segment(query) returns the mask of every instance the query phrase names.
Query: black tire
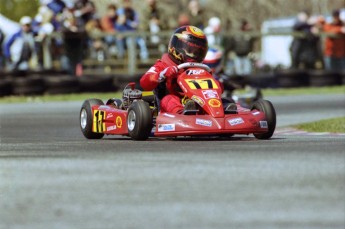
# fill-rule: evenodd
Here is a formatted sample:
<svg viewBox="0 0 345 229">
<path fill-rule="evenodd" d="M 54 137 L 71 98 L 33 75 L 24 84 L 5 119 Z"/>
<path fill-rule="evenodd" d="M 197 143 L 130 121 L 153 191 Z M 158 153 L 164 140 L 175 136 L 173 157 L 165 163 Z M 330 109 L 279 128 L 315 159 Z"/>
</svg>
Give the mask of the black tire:
<svg viewBox="0 0 345 229">
<path fill-rule="evenodd" d="M 62 76 L 45 77 L 46 93 L 51 94 L 62 94 L 75 93 L 79 91 L 79 82 L 77 78 L 73 76 L 69 76 L 61 75 Z"/>
<path fill-rule="evenodd" d="M 247 85 L 258 88 L 273 88 L 277 87 L 277 81 L 273 73 L 255 73 L 257 74 L 252 74 L 247 76 L 245 83 L 247 84 L 243 85 L 243 88 Z"/>
<path fill-rule="evenodd" d="M 309 85 L 309 77 L 308 72 L 307 72 L 300 70 L 284 70 L 282 71 L 278 71 L 274 74 L 276 74 L 276 79 L 279 86 L 280 87 L 286 88 L 299 87 L 304 87 Z"/>
<path fill-rule="evenodd" d="M 319 70 L 309 71 L 310 81 L 310 86 L 318 87 L 327 86 L 341 85 L 342 83 L 341 74 L 337 73 L 339 72 L 331 71 Z"/>
<path fill-rule="evenodd" d="M 113 84 L 113 77 L 111 76 L 83 76 L 78 78 L 80 87 L 80 90 L 83 92 L 108 92 L 116 90 Z"/>
<path fill-rule="evenodd" d="M 85 100 L 81 108 L 79 118 L 80 127 L 83 134 L 87 139 L 100 139 L 105 135 L 101 133 L 96 133 L 92 132 L 93 119 L 92 106 L 97 105 L 104 105 L 104 104 L 101 100 L 97 99 L 87 99 L 89 100 Z"/>
<path fill-rule="evenodd" d="M 341 72 L 340 75 L 340 76 L 342 80 L 342 85 L 345 85 L 345 70 Z"/>
<path fill-rule="evenodd" d="M 43 78 L 39 76 L 29 76 L 31 77 L 15 78 L 13 81 L 13 94 L 18 95 L 39 95 L 44 93 L 45 87 Z"/>
<path fill-rule="evenodd" d="M 127 121 L 128 133 L 131 138 L 135 140 L 145 140 L 150 136 L 152 128 L 152 113 L 149 106 L 146 102 L 142 100 L 138 100 L 138 101 L 133 102 L 129 108 L 128 111 Z"/>
<path fill-rule="evenodd" d="M 258 139 L 267 139 L 271 138 L 275 130 L 276 124 L 276 113 L 274 108 L 271 102 L 267 100 L 259 100 L 255 102 L 252 107 L 251 110 L 258 110 L 264 112 L 266 116 L 266 119 L 268 127 L 268 132 L 264 133 L 254 133 L 254 136 Z"/>
<path fill-rule="evenodd" d="M 6 96 L 11 94 L 12 92 L 12 81 L 9 79 L 3 79 L 1 80 L 0 81 L 0 97 L 2 96 Z"/>
</svg>

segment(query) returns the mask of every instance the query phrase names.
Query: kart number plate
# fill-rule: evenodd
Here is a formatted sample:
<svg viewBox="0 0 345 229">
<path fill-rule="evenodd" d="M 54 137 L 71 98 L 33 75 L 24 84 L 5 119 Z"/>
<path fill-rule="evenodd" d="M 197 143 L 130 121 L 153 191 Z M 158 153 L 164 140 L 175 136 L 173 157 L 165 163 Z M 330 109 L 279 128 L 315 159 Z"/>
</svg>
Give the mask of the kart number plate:
<svg viewBox="0 0 345 229">
<path fill-rule="evenodd" d="M 105 130 L 105 125 L 104 120 L 106 116 L 106 112 L 105 111 L 95 110 L 93 116 L 93 132 L 98 133 L 103 133 Z"/>
<path fill-rule="evenodd" d="M 218 86 L 216 82 L 212 78 L 209 78 L 205 79 L 200 79 L 186 80 L 186 81 L 188 85 L 191 89 L 218 89 Z"/>
</svg>

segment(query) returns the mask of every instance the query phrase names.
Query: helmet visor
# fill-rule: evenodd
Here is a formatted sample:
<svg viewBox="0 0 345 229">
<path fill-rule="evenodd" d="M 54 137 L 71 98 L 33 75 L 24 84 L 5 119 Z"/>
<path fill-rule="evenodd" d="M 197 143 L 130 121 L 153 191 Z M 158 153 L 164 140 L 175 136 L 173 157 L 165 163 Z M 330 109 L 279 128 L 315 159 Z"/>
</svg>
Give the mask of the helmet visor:
<svg viewBox="0 0 345 229">
<path fill-rule="evenodd" d="M 189 59 L 191 59 L 197 62 L 202 62 L 208 50 L 201 46 L 196 46 L 192 45 L 194 46 L 185 46 L 183 49 L 183 50 L 185 54 L 186 60 L 184 61 L 189 61 Z"/>
</svg>

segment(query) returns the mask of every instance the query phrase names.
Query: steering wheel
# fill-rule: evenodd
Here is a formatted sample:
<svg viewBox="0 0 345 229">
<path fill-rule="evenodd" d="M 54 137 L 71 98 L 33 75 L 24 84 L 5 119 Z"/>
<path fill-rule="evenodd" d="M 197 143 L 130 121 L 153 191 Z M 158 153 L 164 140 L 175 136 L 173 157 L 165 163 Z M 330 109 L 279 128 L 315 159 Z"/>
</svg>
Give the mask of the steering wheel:
<svg viewBox="0 0 345 229">
<path fill-rule="evenodd" d="M 183 63 L 177 66 L 178 69 L 193 68 L 200 68 L 205 70 L 211 73 L 212 71 L 209 66 L 206 65 L 201 63 L 187 62 L 185 63 Z"/>
</svg>

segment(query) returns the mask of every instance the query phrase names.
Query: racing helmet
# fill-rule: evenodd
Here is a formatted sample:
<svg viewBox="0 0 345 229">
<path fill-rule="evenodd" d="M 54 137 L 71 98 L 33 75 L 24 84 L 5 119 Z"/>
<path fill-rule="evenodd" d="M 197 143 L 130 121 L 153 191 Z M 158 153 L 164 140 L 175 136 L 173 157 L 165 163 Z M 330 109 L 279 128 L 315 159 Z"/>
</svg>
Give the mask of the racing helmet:
<svg viewBox="0 0 345 229">
<path fill-rule="evenodd" d="M 196 62 L 201 63 L 205 57 L 208 49 L 208 44 L 206 36 L 202 30 L 194 26 L 183 26 L 178 28 L 171 37 L 168 48 L 168 54 L 175 63 L 179 64 L 187 62 Z"/>
<path fill-rule="evenodd" d="M 205 64 L 211 68 L 212 72 L 217 73 L 218 73 L 222 70 L 222 66 L 221 62 L 222 62 L 223 53 L 221 50 L 221 49 L 214 47 L 210 47 L 207 52 L 207 53 L 203 62 Z"/>
</svg>

